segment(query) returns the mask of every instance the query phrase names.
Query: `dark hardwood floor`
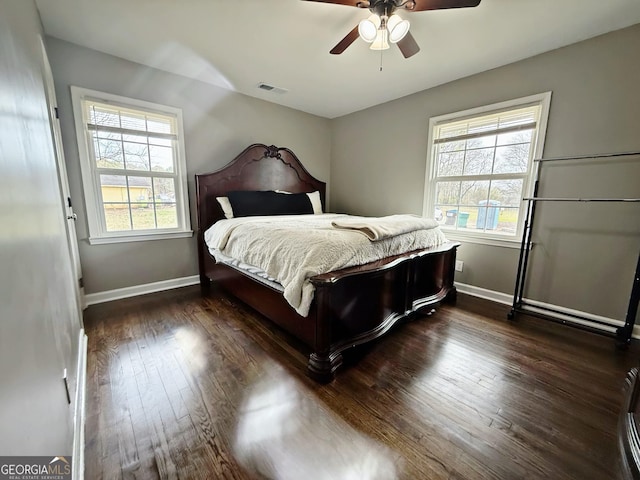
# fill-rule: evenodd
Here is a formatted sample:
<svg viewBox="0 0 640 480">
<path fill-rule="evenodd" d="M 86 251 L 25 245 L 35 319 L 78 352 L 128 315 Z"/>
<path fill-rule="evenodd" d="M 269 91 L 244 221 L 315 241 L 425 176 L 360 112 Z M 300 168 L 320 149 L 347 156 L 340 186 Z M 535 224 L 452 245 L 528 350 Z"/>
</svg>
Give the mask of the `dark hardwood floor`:
<svg viewBox="0 0 640 480">
<path fill-rule="evenodd" d="M 197 286 L 89 307 L 84 318 L 89 339 L 86 441 L 86 479 L 155 478 L 211 479 L 216 478 L 263 478 L 249 473 L 256 470 L 276 478 L 322 479 L 327 478 L 395 478 L 410 479 L 620 479 L 616 428 L 626 371 L 638 364 L 639 347 L 634 341 L 627 352 L 615 351 L 613 339 L 522 315 L 514 324 L 505 320 L 508 308 L 460 294 L 457 306 L 440 306 L 435 314 L 400 325 L 382 340 L 353 352 L 333 383 L 320 386 L 305 376 L 306 358 L 303 348 L 252 310 L 221 292 L 203 299 Z"/>
</svg>

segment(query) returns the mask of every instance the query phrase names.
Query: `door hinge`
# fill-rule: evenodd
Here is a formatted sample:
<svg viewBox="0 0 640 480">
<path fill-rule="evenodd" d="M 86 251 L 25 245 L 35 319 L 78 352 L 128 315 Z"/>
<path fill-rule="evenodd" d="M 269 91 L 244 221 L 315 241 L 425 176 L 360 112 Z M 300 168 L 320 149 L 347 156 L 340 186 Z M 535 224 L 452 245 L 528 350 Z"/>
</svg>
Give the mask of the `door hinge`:
<svg viewBox="0 0 640 480">
<path fill-rule="evenodd" d="M 61 118 L 60 117 L 59 115 L 59 111 L 58 107 L 54 107 L 55 117 L 57 119 Z"/>
<path fill-rule="evenodd" d="M 72 202 L 70 197 L 68 195 L 67 200 L 69 209 L 70 208 L 72 208 Z"/>
<path fill-rule="evenodd" d="M 84 286 L 83 278 L 82 277 L 78 279 L 79 288 L 82 289 Z"/>
</svg>

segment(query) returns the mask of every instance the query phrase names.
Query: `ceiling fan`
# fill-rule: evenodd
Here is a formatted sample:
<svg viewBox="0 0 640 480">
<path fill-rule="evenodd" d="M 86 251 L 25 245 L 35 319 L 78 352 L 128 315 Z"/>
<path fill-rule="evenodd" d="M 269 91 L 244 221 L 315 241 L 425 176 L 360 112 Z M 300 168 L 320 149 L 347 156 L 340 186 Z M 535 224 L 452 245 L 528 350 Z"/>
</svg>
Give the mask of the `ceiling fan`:
<svg viewBox="0 0 640 480">
<path fill-rule="evenodd" d="M 397 44 L 404 57 L 408 58 L 418 53 L 420 49 L 414 38 L 409 31 L 409 22 L 400 18 L 395 12 L 401 9 L 411 12 L 444 9 L 473 7 L 478 6 L 481 0 L 371 0 L 367 1 L 351 0 L 306 0 L 311 1 L 349 6 L 360 8 L 367 8 L 373 13 L 367 19 L 363 20 L 348 33 L 329 53 L 334 54 L 341 54 L 359 37 L 370 44 L 370 48 L 374 50 L 384 50 L 389 48 L 389 42 Z"/>
</svg>

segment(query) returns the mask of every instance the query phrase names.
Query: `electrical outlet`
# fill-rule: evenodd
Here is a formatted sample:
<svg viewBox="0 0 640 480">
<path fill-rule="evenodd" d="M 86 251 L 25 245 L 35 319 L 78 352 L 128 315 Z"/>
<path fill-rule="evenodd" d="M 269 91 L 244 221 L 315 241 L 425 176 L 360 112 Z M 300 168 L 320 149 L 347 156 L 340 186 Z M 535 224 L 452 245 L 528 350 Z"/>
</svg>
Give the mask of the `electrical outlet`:
<svg viewBox="0 0 640 480">
<path fill-rule="evenodd" d="M 460 260 L 457 260 L 455 263 L 455 270 L 459 272 L 462 272 L 463 270 L 464 262 Z"/>
</svg>

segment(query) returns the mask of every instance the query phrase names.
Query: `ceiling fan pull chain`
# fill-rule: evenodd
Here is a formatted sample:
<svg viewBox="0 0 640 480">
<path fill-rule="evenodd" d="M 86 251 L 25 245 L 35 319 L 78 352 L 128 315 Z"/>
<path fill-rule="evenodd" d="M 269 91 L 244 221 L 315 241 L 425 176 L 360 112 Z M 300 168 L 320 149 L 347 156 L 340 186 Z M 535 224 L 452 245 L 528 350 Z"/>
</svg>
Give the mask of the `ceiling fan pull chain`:
<svg viewBox="0 0 640 480">
<path fill-rule="evenodd" d="M 383 54 L 384 50 L 380 50 L 380 64 L 379 71 L 382 72 L 383 70 Z"/>
</svg>

